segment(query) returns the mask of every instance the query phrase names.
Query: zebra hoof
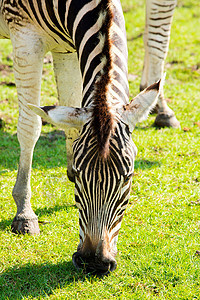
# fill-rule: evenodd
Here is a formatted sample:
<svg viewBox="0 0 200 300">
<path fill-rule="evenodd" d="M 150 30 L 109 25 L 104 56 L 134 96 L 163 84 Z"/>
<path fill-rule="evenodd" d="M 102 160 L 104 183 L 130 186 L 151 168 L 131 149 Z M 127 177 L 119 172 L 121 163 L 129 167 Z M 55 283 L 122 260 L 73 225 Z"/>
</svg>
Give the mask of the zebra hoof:
<svg viewBox="0 0 200 300">
<path fill-rule="evenodd" d="M 16 234 L 21 234 L 25 235 L 26 234 L 35 235 L 40 234 L 40 228 L 39 230 L 38 220 L 37 218 L 31 219 L 17 219 L 17 217 L 15 217 L 12 223 L 11 227 L 11 231 Z"/>
<path fill-rule="evenodd" d="M 160 128 L 165 127 L 180 128 L 180 123 L 176 118 L 174 114 L 170 115 L 172 114 L 163 113 L 159 113 L 156 118 L 154 124 L 155 127 L 159 127 Z"/>
</svg>

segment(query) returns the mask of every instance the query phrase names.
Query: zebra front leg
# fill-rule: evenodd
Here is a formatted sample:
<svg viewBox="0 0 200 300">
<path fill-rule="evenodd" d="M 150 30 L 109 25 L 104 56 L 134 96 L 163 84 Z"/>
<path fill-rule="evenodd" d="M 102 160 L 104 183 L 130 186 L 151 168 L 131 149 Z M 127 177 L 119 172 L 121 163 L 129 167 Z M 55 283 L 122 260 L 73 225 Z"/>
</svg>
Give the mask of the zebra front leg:
<svg viewBox="0 0 200 300">
<path fill-rule="evenodd" d="M 19 106 L 19 117 L 18 121 L 17 134 L 20 146 L 20 158 L 17 179 L 13 191 L 13 197 L 17 206 L 17 213 L 13 221 L 11 228 L 14 233 L 20 233 L 39 234 L 38 218 L 33 211 L 30 204 L 31 192 L 30 181 L 32 161 L 33 151 L 35 145 L 39 137 L 41 129 L 41 120 L 38 116 L 31 114 L 27 106 L 27 103 L 39 104 L 42 69 L 44 53 L 44 48 L 41 37 L 40 39 L 34 31 L 32 33 L 30 26 L 28 29 L 20 27 L 20 31 L 15 30 L 11 35 L 11 39 L 13 46 L 13 59 L 15 80 L 18 94 Z"/>
<path fill-rule="evenodd" d="M 82 96 L 82 82 L 80 70 L 77 57 L 77 53 L 62 53 L 52 52 L 54 65 L 54 69 L 57 86 L 58 94 L 60 105 L 71 107 L 69 106 L 80 107 Z M 73 158 L 73 154 L 72 147 L 74 140 L 79 136 L 79 130 L 76 128 L 70 128 L 65 130 L 66 140 L 67 164 L 67 174 L 69 179 L 74 183 L 74 174 L 72 170 Z"/>
<path fill-rule="evenodd" d="M 140 87 L 141 90 L 157 81 L 163 76 L 164 70 L 164 65 L 165 59 L 167 55 L 169 45 L 171 25 L 173 14 L 176 4 L 176 0 L 158 0 L 147 0 L 146 3 L 146 20 L 144 38 L 145 56 L 144 61 L 144 65 Z M 157 104 L 157 110 L 158 114 L 155 120 L 155 126 L 162 127 L 172 127 L 176 128 L 180 127 L 180 124 L 176 118 L 174 113 L 168 106 L 166 101 L 164 97 L 164 92 L 162 89 Z"/>
</svg>

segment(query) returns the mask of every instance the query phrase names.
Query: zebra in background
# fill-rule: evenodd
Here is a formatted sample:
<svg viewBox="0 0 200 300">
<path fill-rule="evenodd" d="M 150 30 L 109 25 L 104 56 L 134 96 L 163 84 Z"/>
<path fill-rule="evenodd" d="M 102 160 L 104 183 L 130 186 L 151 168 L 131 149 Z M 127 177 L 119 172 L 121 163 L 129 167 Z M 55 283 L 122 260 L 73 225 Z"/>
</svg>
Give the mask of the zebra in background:
<svg viewBox="0 0 200 300">
<path fill-rule="evenodd" d="M 164 64 L 167 54 L 169 46 L 170 34 L 171 26 L 174 10 L 177 4 L 177 0 L 146 0 L 146 17 L 144 37 L 144 43 L 145 51 L 144 64 L 140 86 L 140 90 L 142 90 L 149 85 L 155 82 L 164 75 Z M 180 128 L 180 123 L 176 118 L 174 113 L 168 106 L 166 101 L 164 97 L 164 91 L 162 90 L 159 96 L 156 108 L 158 114 L 155 120 L 155 125 L 159 127 L 167 127 Z"/>
<path fill-rule="evenodd" d="M 95 0 L 89 1 L 71 0 L 63 1 L 55 0 L 51 1 L 43 0 L 0 0 L 1 13 L 0 18 L 0 37 L 5 38 L 11 38 L 13 49 L 13 57 L 14 71 L 19 103 L 19 117 L 17 133 L 21 151 L 17 180 L 12 193 L 17 206 L 17 213 L 12 224 L 13 232 L 37 234 L 39 230 L 37 217 L 31 207 L 30 200 L 31 196 L 30 179 L 33 150 L 41 129 L 41 119 L 30 111 L 29 107 L 45 119 L 66 130 L 67 145 L 68 177 L 75 182 L 75 200 L 79 209 L 80 241 L 77 251 L 73 256 L 74 265 L 78 268 L 84 268 L 88 272 L 96 272 L 102 274 L 112 271 L 116 268 L 115 256 L 117 252 L 116 244 L 121 223 L 128 201 L 134 167 L 134 160 L 137 151 L 131 137 L 131 133 L 136 123 L 146 116 L 155 104 L 164 83 L 158 82 L 147 88 L 129 103 L 129 94 L 127 75 L 127 46 L 123 14 L 119 0 Z M 43 57 L 48 50 L 52 52 L 59 99 L 62 107 L 47 107 L 39 108 Z M 72 151 L 72 144 L 75 139 Z"/>
</svg>

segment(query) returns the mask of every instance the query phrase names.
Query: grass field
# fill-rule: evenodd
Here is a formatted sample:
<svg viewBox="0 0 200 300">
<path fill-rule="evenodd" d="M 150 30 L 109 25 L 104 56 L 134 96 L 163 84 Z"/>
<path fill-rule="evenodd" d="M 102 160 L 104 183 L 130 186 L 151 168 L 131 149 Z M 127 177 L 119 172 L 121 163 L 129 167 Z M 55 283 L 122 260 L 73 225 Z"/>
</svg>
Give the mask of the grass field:
<svg viewBox="0 0 200 300">
<path fill-rule="evenodd" d="M 12 66 L 12 49 L 10 41 L 0 40 L 0 113 L 4 123 L 0 131 L 0 299 L 130 299 L 164 299 L 179 300 L 200 299 L 200 130 L 200 0 L 180 0 L 175 12 L 169 52 L 166 63 L 166 76 L 165 95 L 181 124 L 181 129 L 156 129 L 151 126 L 155 117 L 151 115 L 148 120 L 138 125 L 133 134 L 133 139 L 138 148 L 138 154 L 135 164 L 135 176 L 133 180 L 130 202 L 125 214 L 119 236 L 117 261 L 118 269 L 106 278 L 98 278 L 83 274 L 75 270 L 71 258 L 78 244 L 78 211 L 74 204 L 73 184 L 68 181 L 66 174 L 65 141 L 63 135 L 50 125 L 43 126 L 41 136 L 35 148 L 32 175 L 32 206 L 39 218 L 41 234 L 37 236 L 20 236 L 12 234 L 10 227 L 16 212 L 16 207 L 12 197 L 12 190 L 17 173 L 19 149 L 16 133 L 18 111 L 17 97 Z M 138 93 L 144 54 L 142 35 L 144 28 L 145 10 L 144 1 L 122 0 L 125 13 L 129 53 L 129 72 L 134 80 L 130 82 L 130 93 L 133 97 Z M 55 84 L 51 64 L 45 63 L 43 72 L 42 95 L 42 104 L 53 104 L 57 102 Z"/>
</svg>

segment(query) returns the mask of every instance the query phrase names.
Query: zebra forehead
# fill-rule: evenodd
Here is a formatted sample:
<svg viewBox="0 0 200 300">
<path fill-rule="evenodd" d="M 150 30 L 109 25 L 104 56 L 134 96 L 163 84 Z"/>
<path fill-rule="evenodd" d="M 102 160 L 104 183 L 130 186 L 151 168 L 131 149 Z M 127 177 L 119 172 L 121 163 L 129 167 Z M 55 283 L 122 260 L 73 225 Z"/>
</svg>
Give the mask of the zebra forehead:
<svg viewBox="0 0 200 300">
<path fill-rule="evenodd" d="M 105 174 L 117 174 L 117 178 L 122 175 L 126 175 L 133 172 L 134 166 L 134 160 L 137 153 L 137 149 L 134 143 L 133 143 L 131 135 L 126 124 L 120 122 L 116 124 L 114 132 L 110 138 L 109 143 L 109 153 L 106 159 L 100 155 L 99 156 L 99 151 L 96 136 L 95 137 L 89 123 L 85 125 L 81 133 L 79 138 L 74 142 L 73 150 L 74 154 L 74 166 L 75 170 L 80 171 L 86 172 L 86 179 L 89 180 L 91 176 L 95 171 L 102 172 L 101 178 L 105 177 Z M 98 180 L 100 178 L 95 178 Z"/>
</svg>

